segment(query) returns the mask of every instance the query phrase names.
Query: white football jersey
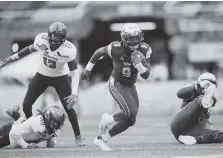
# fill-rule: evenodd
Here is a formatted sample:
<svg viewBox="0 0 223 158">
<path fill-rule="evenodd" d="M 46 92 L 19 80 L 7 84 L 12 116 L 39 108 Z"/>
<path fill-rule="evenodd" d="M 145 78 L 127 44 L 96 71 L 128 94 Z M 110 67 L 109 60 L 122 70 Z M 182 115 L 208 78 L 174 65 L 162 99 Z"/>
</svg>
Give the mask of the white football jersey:
<svg viewBox="0 0 223 158">
<path fill-rule="evenodd" d="M 28 142 L 33 142 L 31 141 L 38 142 L 45 141 L 49 141 L 53 139 L 52 135 L 49 135 L 46 130 L 46 127 L 44 123 L 43 116 L 41 115 L 36 115 L 38 116 L 33 116 L 23 122 L 20 121 L 22 120 L 19 120 L 15 122 L 14 123 L 11 130 L 9 134 L 10 142 L 11 146 L 15 147 L 18 146 L 26 146 Z M 57 137 L 59 135 L 60 131 L 61 130 L 57 130 L 56 133 Z"/>
<path fill-rule="evenodd" d="M 51 51 L 49 42 L 49 38 L 47 33 L 40 33 L 35 37 L 34 44 L 33 44 L 35 49 L 40 52 L 40 58 L 39 67 L 37 72 L 45 76 L 54 77 L 61 76 L 65 75 L 69 73 L 69 69 L 67 63 L 75 59 L 76 57 L 76 53 L 77 49 L 76 49 L 75 45 L 70 42 L 66 40 L 65 41 L 59 48 L 54 51 Z"/>
</svg>

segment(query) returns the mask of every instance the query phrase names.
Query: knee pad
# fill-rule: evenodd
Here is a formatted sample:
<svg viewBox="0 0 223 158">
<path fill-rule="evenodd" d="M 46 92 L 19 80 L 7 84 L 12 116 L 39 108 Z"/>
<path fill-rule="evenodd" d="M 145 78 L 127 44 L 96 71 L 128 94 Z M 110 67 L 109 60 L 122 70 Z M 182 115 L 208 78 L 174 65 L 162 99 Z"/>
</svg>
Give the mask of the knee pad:
<svg viewBox="0 0 223 158">
<path fill-rule="evenodd" d="M 129 118 L 131 119 L 127 120 L 127 122 L 129 126 L 133 126 L 136 122 L 136 117 L 132 117 L 134 118 Z"/>
</svg>

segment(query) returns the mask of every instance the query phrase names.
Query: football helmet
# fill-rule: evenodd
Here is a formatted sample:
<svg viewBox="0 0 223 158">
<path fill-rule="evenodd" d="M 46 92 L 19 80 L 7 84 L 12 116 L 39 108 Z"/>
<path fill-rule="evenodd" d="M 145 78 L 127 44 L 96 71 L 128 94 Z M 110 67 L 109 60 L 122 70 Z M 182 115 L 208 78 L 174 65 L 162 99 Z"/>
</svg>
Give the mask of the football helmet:
<svg viewBox="0 0 223 158">
<path fill-rule="evenodd" d="M 66 27 L 63 23 L 59 22 L 55 22 L 53 23 L 49 26 L 48 33 L 50 46 L 51 45 L 59 46 L 64 43 L 67 33 L 67 31 Z"/>
<path fill-rule="evenodd" d="M 215 76 L 216 75 L 211 74 L 213 73 L 206 72 L 202 74 L 198 77 L 198 82 L 205 81 L 203 80 L 208 80 L 209 81 L 217 86 L 218 84 L 218 82 Z"/>
<path fill-rule="evenodd" d="M 65 113 L 62 107 L 58 106 L 52 106 L 46 110 L 44 114 L 46 128 L 48 129 L 48 133 L 50 134 L 54 133 L 63 126 L 65 119 Z"/>
<path fill-rule="evenodd" d="M 144 35 L 142 31 L 139 27 L 139 26 L 133 23 L 127 23 L 129 24 L 125 24 L 122 29 L 120 34 L 121 36 L 122 44 L 123 42 L 124 46 L 128 47 L 132 50 L 134 50 L 138 48 L 141 42 L 143 42 L 144 38 Z"/>
</svg>

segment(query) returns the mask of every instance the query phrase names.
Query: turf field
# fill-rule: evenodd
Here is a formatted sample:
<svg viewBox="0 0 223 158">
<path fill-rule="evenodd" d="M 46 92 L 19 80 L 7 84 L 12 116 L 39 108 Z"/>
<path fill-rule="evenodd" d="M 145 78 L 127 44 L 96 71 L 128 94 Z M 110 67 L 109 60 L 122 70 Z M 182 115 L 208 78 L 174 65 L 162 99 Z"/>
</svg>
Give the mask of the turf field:
<svg viewBox="0 0 223 158">
<path fill-rule="evenodd" d="M 98 147 L 94 146 L 93 141 L 94 137 L 96 136 L 98 131 L 97 127 L 100 120 L 100 116 L 96 116 L 94 117 L 84 118 L 80 118 L 81 129 L 87 145 L 84 147 L 76 147 L 74 138 L 71 127 L 68 121 L 67 121 L 61 134 L 57 141 L 57 147 L 51 149 L 47 148 L 43 148 L 44 144 L 40 144 L 40 148 L 36 149 L 14 149 L 6 148 L 0 149 L 0 158 L 14 157 L 19 158 L 42 157 L 51 157 L 64 158 L 68 157 L 83 158 L 144 158 L 156 158 L 160 157 L 163 158 L 167 157 L 174 158 L 185 158 L 189 157 L 200 158 L 210 158 L 223 157 L 223 144 L 196 145 L 192 146 L 187 146 L 177 143 L 171 134 L 169 127 L 169 123 L 172 117 L 139 117 L 135 126 L 131 128 L 127 131 L 120 135 L 114 138 L 109 141 L 110 146 L 115 150 L 111 152 L 102 152 Z M 223 120 L 221 115 L 211 117 L 214 124 L 220 129 L 223 125 Z M 0 125 L 1 125 L 9 121 L 0 120 Z"/>
</svg>

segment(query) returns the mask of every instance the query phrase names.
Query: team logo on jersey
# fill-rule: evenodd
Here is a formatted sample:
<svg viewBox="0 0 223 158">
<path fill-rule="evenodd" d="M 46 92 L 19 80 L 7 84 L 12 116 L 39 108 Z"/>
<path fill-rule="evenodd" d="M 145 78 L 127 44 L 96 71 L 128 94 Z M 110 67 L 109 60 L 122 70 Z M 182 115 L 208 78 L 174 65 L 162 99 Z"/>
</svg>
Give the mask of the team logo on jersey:
<svg viewBox="0 0 223 158">
<path fill-rule="evenodd" d="M 61 57 L 68 58 L 69 58 L 69 56 L 63 55 L 62 55 L 58 52 L 57 51 L 57 55 Z"/>
<path fill-rule="evenodd" d="M 47 46 L 44 44 L 40 44 L 42 45 L 37 44 L 37 45 L 40 49 L 46 51 L 44 50 L 48 50 Z"/>
<path fill-rule="evenodd" d="M 130 66 L 132 64 L 128 62 L 124 62 L 124 64 L 123 62 L 124 66 Z"/>
</svg>

